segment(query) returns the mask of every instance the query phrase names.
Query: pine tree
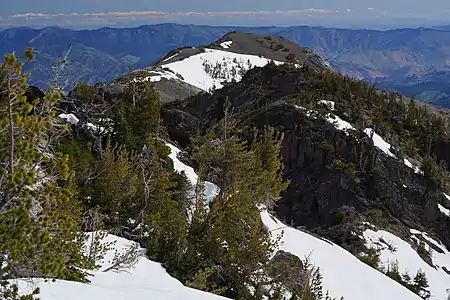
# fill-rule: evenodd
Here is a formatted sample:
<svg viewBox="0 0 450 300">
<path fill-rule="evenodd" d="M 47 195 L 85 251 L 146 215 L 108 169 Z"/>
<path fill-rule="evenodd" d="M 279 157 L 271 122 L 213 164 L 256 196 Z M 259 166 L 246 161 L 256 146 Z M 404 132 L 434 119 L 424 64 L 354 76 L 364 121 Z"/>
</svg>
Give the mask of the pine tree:
<svg viewBox="0 0 450 300">
<path fill-rule="evenodd" d="M 136 153 L 128 151 L 124 146 L 113 146 L 108 142 L 103 156 L 86 174 L 86 178 L 80 179 L 83 183 L 82 187 L 84 198 L 89 200 L 84 202 L 90 207 L 100 207 L 100 211 L 109 219 L 109 226 L 117 226 L 122 221 L 132 218 L 136 218 L 139 210 L 143 207 L 140 199 L 143 195 L 144 185 L 140 177 L 140 173 L 138 169 L 139 160 Z M 120 220 L 113 220 L 114 216 L 119 216 Z"/>
<path fill-rule="evenodd" d="M 254 174 L 255 182 L 253 192 L 253 196 L 259 203 L 263 203 L 271 211 L 275 205 L 276 201 L 280 199 L 280 193 L 288 187 L 289 181 L 284 180 L 283 175 L 284 164 L 281 153 L 281 149 L 284 136 L 283 133 L 276 132 L 273 127 L 265 126 L 261 139 L 256 134 L 252 146 L 256 159 L 256 166 Z"/>
<path fill-rule="evenodd" d="M 421 270 L 419 270 L 416 274 L 413 280 L 413 288 L 414 292 L 421 296 L 424 299 L 429 299 L 431 295 L 430 296 L 430 292 L 426 289 L 429 287 L 427 278 L 426 277 L 426 273 Z"/>
<path fill-rule="evenodd" d="M 249 291 L 247 286 L 258 286 L 258 282 L 265 276 L 264 272 L 259 272 L 276 246 L 271 240 L 269 234 L 264 232 L 258 204 L 274 201 L 288 184 L 282 179 L 282 165 L 280 151 L 282 137 L 273 130 L 267 127 L 261 139 L 256 139 L 252 145 L 238 137 L 238 133 L 228 100 L 224 108 L 225 116 L 216 130 L 216 135 L 210 132 L 207 137 L 196 141 L 203 141 L 198 150 L 196 159 L 205 172 L 212 172 L 218 179 L 220 194 L 212 201 L 211 210 L 204 218 L 204 211 L 199 218 L 194 212 L 194 221 L 202 226 L 196 225 L 196 229 L 201 228 L 199 232 L 203 232 L 203 236 L 196 235 L 201 242 L 203 248 L 199 251 L 204 256 L 199 260 L 204 262 L 215 271 L 213 278 L 216 278 L 214 284 L 218 284 L 226 293 L 236 292 L 238 297 L 247 297 Z"/>
<path fill-rule="evenodd" d="M 8 284 L 7 279 L 29 276 L 49 277 L 78 280 L 85 280 L 86 275 L 75 267 L 84 267 L 87 262 L 82 252 L 84 234 L 80 232 L 80 208 L 77 198 L 77 191 L 74 184 L 74 175 L 68 166 L 68 157 L 51 151 L 55 140 L 60 135 L 61 127 L 56 124 L 55 107 L 59 100 L 59 94 L 52 91 L 42 99 L 37 99 L 32 103 L 28 103 L 25 94 L 27 87 L 26 80 L 29 74 L 22 72 L 23 63 L 15 54 L 7 54 L 0 68 L 0 261 L 2 261 L 0 272 L 0 295 L 4 294 Z M 33 51 L 26 51 L 27 62 L 33 59 Z M 11 291 L 15 291 L 13 285 Z"/>
<path fill-rule="evenodd" d="M 163 164 L 157 151 L 159 140 L 150 136 L 147 141 L 147 145 L 149 149 L 147 156 L 140 165 L 141 171 L 141 179 L 144 183 L 144 204 L 143 215 L 145 218 L 144 224 L 151 230 L 151 234 L 147 236 L 144 240 L 147 246 L 148 254 L 150 258 L 163 263 L 163 264 L 171 274 L 178 278 L 177 269 L 177 265 L 182 263 L 183 253 L 186 248 L 186 235 L 187 229 L 185 213 L 181 208 L 184 205 L 175 200 L 173 190 L 176 183 L 170 180 L 170 171 Z"/>
<path fill-rule="evenodd" d="M 130 81 L 123 92 L 120 96 L 120 103 L 114 109 L 114 120 L 115 126 L 114 130 L 113 141 L 125 145 L 130 149 L 141 151 L 146 143 L 149 135 L 156 135 L 161 131 L 160 122 L 160 116 L 161 102 L 159 96 L 152 83 L 147 81 L 138 82 L 134 81 Z"/>
</svg>

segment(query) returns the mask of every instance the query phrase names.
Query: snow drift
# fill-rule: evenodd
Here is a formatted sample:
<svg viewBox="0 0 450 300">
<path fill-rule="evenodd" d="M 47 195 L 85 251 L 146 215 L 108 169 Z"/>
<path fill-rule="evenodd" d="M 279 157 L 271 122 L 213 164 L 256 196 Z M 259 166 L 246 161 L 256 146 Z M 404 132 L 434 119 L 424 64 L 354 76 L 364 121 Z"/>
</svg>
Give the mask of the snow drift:
<svg viewBox="0 0 450 300">
<path fill-rule="evenodd" d="M 109 261 L 113 259 L 115 250 L 124 251 L 133 245 L 134 242 L 112 235 L 108 235 L 103 242 L 115 242 L 113 249 L 107 253 L 102 263 L 102 267 L 99 271 L 91 272 L 93 276 L 90 284 L 85 284 L 59 280 L 55 282 L 46 282 L 41 279 L 36 279 L 32 281 L 20 281 L 19 286 L 21 290 L 31 292 L 36 286 L 40 286 L 40 300 L 77 300 L 84 299 L 107 300 L 142 300 L 146 299 L 151 300 L 214 300 L 227 299 L 212 294 L 185 287 L 182 283 L 168 275 L 163 267 L 158 263 L 152 261 L 141 255 L 134 267 L 121 271 L 114 271 L 102 272 L 110 265 Z"/>
</svg>

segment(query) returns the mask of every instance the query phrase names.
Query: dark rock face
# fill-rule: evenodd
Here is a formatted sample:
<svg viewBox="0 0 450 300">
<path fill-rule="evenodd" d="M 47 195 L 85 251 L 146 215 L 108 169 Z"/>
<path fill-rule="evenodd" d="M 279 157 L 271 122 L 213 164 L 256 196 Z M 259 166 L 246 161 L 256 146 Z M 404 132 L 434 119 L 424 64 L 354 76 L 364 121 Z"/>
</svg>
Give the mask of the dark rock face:
<svg viewBox="0 0 450 300">
<path fill-rule="evenodd" d="M 390 157 L 374 146 L 370 138 L 364 135 L 360 140 L 337 129 L 325 119 L 310 117 L 292 103 L 291 98 L 298 93 L 310 89 L 310 82 L 288 71 L 270 65 L 249 72 L 240 83 L 229 85 L 211 95 L 200 95 L 168 105 L 164 108 L 164 119 L 169 128 L 169 135 L 183 146 L 188 146 L 189 137 L 194 132 L 201 132 L 217 123 L 223 116 L 223 109 L 226 97 L 231 101 L 235 111 L 235 117 L 239 120 L 242 127 L 248 126 L 263 130 L 265 124 L 285 133 L 282 151 L 285 168 L 285 176 L 292 182 L 276 207 L 277 215 L 287 223 L 297 226 L 305 226 L 309 229 L 355 253 L 365 247 L 355 234 L 361 231 L 357 225 L 366 220 L 381 226 L 406 240 L 410 238 L 410 228 L 436 233 L 446 246 L 450 248 L 450 220 L 438 210 L 437 204 L 443 201 L 441 188 L 405 165 L 402 159 Z M 338 162 L 344 162 L 348 166 L 348 170 L 339 166 Z"/>
<path fill-rule="evenodd" d="M 26 100 L 29 103 L 33 103 L 33 101 L 37 99 L 41 99 L 45 96 L 44 92 L 37 87 L 35 86 L 29 86 L 26 90 L 25 92 Z M 34 107 L 30 113 L 31 114 L 35 114 L 36 112 L 35 108 Z"/>
<path fill-rule="evenodd" d="M 27 98 L 27 102 L 31 102 L 35 100 L 36 99 L 40 99 L 44 97 L 45 95 L 38 87 L 34 86 L 29 86 L 25 94 Z"/>
<path fill-rule="evenodd" d="M 284 104 L 276 106 L 251 120 L 253 126 L 262 129 L 266 123 L 286 133 L 282 149 L 285 166 L 285 176 L 291 180 L 291 184 L 284 195 L 276 210 L 281 218 L 298 225 L 303 225 L 322 233 L 322 235 L 341 245 L 345 245 L 352 238 L 350 233 L 356 229 L 349 224 L 362 219 L 355 216 L 348 216 L 340 222 L 336 221 L 335 212 L 346 208 L 364 214 L 374 209 L 382 211 L 382 225 L 399 235 L 407 237 L 402 225 L 412 228 L 436 228 L 436 224 L 441 224 L 442 216 L 436 205 L 439 200 L 437 189 L 424 192 L 427 188 L 424 178 L 395 158 L 391 158 L 372 146 L 367 138 L 364 142 L 366 147 L 371 147 L 377 154 L 376 169 L 368 172 L 356 171 L 354 176 L 335 167 L 335 160 L 353 161 L 355 152 L 359 151 L 361 146 L 355 138 L 335 129 L 333 125 L 324 120 L 307 118 L 303 113 L 291 105 Z M 361 246 L 352 244 L 352 248 Z"/>
<path fill-rule="evenodd" d="M 174 140 L 178 142 L 181 147 L 187 147 L 190 141 L 189 138 L 197 134 L 200 127 L 200 123 L 198 119 L 194 116 L 188 113 L 178 109 L 167 109 L 162 111 L 162 116 L 164 124 L 168 129 L 169 136 Z"/>
</svg>

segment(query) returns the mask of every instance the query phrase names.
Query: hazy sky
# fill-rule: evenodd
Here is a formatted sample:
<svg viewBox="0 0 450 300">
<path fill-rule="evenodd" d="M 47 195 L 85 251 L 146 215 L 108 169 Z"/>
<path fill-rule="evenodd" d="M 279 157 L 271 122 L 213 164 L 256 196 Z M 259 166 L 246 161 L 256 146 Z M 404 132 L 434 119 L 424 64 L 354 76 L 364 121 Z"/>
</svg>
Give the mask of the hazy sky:
<svg viewBox="0 0 450 300">
<path fill-rule="evenodd" d="M 173 22 L 206 24 L 255 25 L 285 25 L 306 24 L 343 27 L 352 26 L 369 27 L 379 25 L 402 26 L 407 25 L 442 24 L 450 21 L 450 0 L 287 0 L 0 0 L 1 9 L 0 14 L 0 25 L 6 26 L 11 25 L 58 25 L 76 26 L 117 25 L 127 23 L 150 23 Z M 116 14 L 121 12 L 126 14 Z"/>
<path fill-rule="evenodd" d="M 429 1 L 419 0 L 275 0 L 187 0 L 75 0 L 66 1 L 62 0 L 0 0 L 2 10 L 1 15 L 7 15 L 28 12 L 57 13 L 62 12 L 104 12 L 138 10 L 152 10 L 170 12 L 179 12 L 196 11 L 200 12 L 213 11 L 241 11 L 280 10 L 290 10 L 312 8 L 335 9 L 358 9 L 371 7 L 380 9 L 403 10 L 414 12 L 419 12 L 425 9 L 430 10 L 434 9 L 438 11 L 444 8 L 450 9 L 450 1 L 446 0 L 433 0 Z"/>
</svg>

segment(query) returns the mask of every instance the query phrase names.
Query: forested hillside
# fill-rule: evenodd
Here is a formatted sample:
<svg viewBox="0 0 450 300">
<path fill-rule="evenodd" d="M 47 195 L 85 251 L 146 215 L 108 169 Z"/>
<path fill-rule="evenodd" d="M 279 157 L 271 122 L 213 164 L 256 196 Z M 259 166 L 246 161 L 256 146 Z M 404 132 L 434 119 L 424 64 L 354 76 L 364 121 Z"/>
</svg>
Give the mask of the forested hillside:
<svg viewBox="0 0 450 300">
<path fill-rule="evenodd" d="M 133 72 L 107 85 L 78 84 L 66 95 L 57 80 L 49 81 L 50 88 L 42 91 L 28 86 L 24 66 L 40 56 L 29 49 L 23 56 L 8 53 L 0 66 L 0 259 L 0 294 L 1 298 L 29 300 L 41 290 L 23 290 L 23 283 L 33 278 L 42 290 L 43 300 L 78 296 L 117 299 L 140 298 L 144 292 L 152 298 L 221 299 L 213 294 L 232 299 L 346 299 L 445 299 L 450 275 L 450 210 L 448 154 L 449 132 L 448 116 L 394 93 L 388 93 L 336 73 L 314 54 L 285 44 L 277 50 L 269 48 L 274 37 L 254 37 L 249 49 L 236 34 L 217 41 L 215 49 L 170 53 L 164 74 L 146 76 L 155 70 Z M 200 84 L 203 91 L 187 98 L 167 103 L 162 103 L 156 83 L 169 75 L 175 80 Z M 222 55 L 249 57 L 261 63 L 238 74 L 224 67 Z M 246 54 L 258 47 L 265 51 L 296 52 L 295 57 L 276 62 L 262 56 Z M 161 277 L 161 286 L 144 282 L 148 272 L 148 279 Z M 61 61 L 54 74 L 66 68 L 66 61 Z M 208 69 L 210 63 L 222 77 Z M 42 283 L 43 278 L 56 283 Z"/>
</svg>

